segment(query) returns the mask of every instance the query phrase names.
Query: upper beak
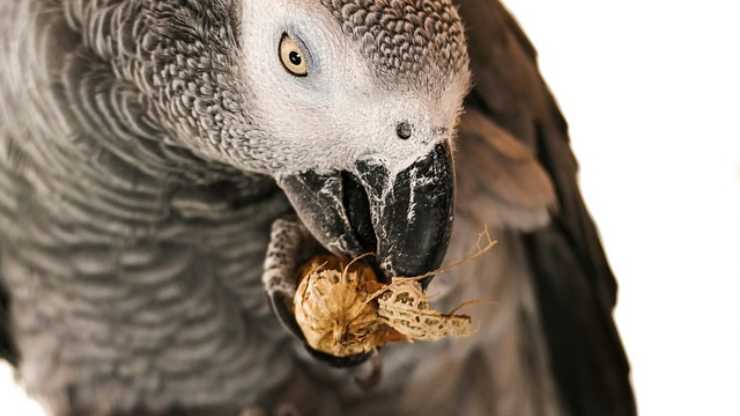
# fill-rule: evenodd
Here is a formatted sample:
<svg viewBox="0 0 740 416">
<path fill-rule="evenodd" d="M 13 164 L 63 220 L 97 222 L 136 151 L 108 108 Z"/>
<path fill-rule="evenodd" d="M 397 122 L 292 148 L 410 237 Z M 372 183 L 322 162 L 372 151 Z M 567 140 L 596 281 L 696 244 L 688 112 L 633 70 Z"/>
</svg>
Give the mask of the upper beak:
<svg viewBox="0 0 740 416">
<path fill-rule="evenodd" d="M 280 183 L 305 226 L 323 246 L 336 255 L 353 256 L 369 252 L 375 253 L 377 262 L 385 277 L 416 276 L 427 273 L 439 267 L 447 250 L 453 221 L 454 181 L 453 163 L 448 143 L 435 145 L 432 151 L 418 159 L 407 168 L 393 175 L 378 159 L 364 159 L 356 162 L 354 172 L 340 172 L 321 175 L 309 172 L 283 177 Z"/>
</svg>

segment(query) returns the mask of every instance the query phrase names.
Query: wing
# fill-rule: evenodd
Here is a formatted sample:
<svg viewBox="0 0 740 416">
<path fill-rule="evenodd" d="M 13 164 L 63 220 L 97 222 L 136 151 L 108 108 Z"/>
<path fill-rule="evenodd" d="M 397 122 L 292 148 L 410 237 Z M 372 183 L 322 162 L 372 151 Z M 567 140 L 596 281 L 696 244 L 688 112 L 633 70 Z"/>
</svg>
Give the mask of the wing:
<svg viewBox="0 0 740 416">
<path fill-rule="evenodd" d="M 457 158 L 461 193 L 459 208 L 463 221 L 475 220 L 493 227 L 510 247 L 519 246 L 524 264 L 519 269 L 527 268 L 534 307 L 527 316 L 526 290 L 519 292 L 518 339 L 536 353 L 540 341 L 562 412 L 573 415 L 631 415 L 637 413 L 629 380 L 629 366 L 612 315 L 616 299 L 616 284 L 602 248 L 597 231 L 583 202 L 577 182 L 577 164 L 569 145 L 567 125 L 537 68 L 536 52 L 512 17 L 497 0 L 459 0 L 460 12 L 467 27 L 474 88 L 466 104 L 466 114 L 462 119 Z M 543 372 L 529 370 L 530 377 L 545 376 Z M 450 251 L 459 251 L 456 245 Z"/>
<path fill-rule="evenodd" d="M 0 358 L 8 361 L 15 365 L 17 362 L 17 354 L 10 336 L 9 319 L 9 298 L 2 286 L 2 277 L 0 274 Z"/>
</svg>

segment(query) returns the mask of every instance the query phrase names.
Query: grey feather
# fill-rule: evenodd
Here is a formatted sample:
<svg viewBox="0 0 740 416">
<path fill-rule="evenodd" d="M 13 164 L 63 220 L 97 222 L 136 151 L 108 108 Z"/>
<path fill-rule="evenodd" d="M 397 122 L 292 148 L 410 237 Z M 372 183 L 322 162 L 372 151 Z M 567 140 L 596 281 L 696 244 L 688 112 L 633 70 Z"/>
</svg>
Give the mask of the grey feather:
<svg viewBox="0 0 740 416">
<path fill-rule="evenodd" d="M 345 32 L 352 35 L 354 39 L 361 43 L 363 52 L 380 75 L 395 78 L 403 78 L 416 83 L 428 83 L 431 73 L 454 74 L 468 65 L 463 26 L 455 7 L 450 0 L 372 2 L 357 0 L 322 0 L 321 4 L 328 8 L 337 19 Z"/>
<path fill-rule="evenodd" d="M 80 1 L 54 5 L 39 1 L 3 3 L 1 16 L 7 36 L 3 36 L 3 105 L 2 144 L 6 150 L 0 163 L 1 259 L 4 286 L 9 289 L 14 341 L 24 355 L 19 367 L 25 387 L 59 413 L 80 407 L 96 414 L 130 409 L 145 404 L 156 411 L 176 404 L 196 407 L 227 404 L 236 409 L 251 404 L 286 374 L 290 364 L 274 355 L 285 335 L 273 327 L 258 278 L 272 216 L 290 209 L 270 178 L 241 175 L 222 165 L 208 162 L 172 143 L 166 126 L 155 123 L 146 90 L 132 71 L 145 52 L 136 48 L 149 45 L 135 36 L 146 24 L 146 15 L 137 10 L 137 2 L 114 2 L 108 8 Z"/>
</svg>

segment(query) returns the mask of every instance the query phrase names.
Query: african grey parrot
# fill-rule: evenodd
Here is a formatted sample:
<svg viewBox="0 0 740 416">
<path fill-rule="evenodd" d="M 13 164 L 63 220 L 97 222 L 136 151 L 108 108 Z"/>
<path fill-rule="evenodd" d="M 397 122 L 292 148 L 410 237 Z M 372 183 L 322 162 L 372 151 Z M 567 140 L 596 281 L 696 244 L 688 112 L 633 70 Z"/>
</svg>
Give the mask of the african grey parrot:
<svg viewBox="0 0 740 416">
<path fill-rule="evenodd" d="M 495 0 L 7 0 L 0 2 L 0 292 L 0 352 L 17 366 L 20 382 L 55 415 L 195 414 L 218 415 L 635 415 L 627 362 L 612 317 L 617 287 L 576 184 L 577 165 L 568 145 L 567 126 L 537 69 L 535 51 L 508 12 Z M 438 295 L 441 309 L 468 299 L 493 300 L 470 309 L 480 329 L 471 339 L 386 347 L 373 357 L 339 360 L 309 351 L 283 308 L 297 264 L 311 253 L 328 251 L 344 257 L 375 252 L 374 268 L 384 277 L 421 275 L 470 252 L 477 234 L 487 226 L 500 244 L 486 256 L 434 279 L 428 289 Z"/>
</svg>

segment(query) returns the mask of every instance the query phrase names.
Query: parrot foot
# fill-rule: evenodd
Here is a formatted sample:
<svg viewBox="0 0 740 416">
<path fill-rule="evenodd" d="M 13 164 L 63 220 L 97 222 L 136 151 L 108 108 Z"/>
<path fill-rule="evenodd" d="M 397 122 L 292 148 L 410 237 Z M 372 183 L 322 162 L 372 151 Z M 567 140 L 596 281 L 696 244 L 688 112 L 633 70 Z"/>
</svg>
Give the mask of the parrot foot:
<svg viewBox="0 0 740 416">
<path fill-rule="evenodd" d="M 288 331 L 299 339 L 305 342 L 305 338 L 296 321 L 292 309 L 293 301 L 298 283 L 297 278 L 298 267 L 311 257 L 325 252 L 321 246 L 314 240 L 305 226 L 295 217 L 277 219 L 272 225 L 271 236 L 267 251 L 262 279 L 263 285 L 269 299 L 273 312 L 280 322 Z"/>
<path fill-rule="evenodd" d="M 320 255 L 326 255 L 327 251 L 312 236 L 306 227 L 295 217 L 277 219 L 272 226 L 270 241 L 268 245 L 262 278 L 263 285 L 273 312 L 283 327 L 296 338 L 301 341 L 309 353 L 315 358 L 325 362 L 334 367 L 347 368 L 358 366 L 368 360 L 373 354 L 372 352 L 344 357 L 337 357 L 311 348 L 296 320 L 293 310 L 293 302 L 299 282 L 297 280 L 299 267 L 311 258 Z M 358 373 L 356 380 L 361 387 L 368 388 L 376 384 L 379 377 L 379 363 L 374 360 L 372 365 Z"/>
</svg>

